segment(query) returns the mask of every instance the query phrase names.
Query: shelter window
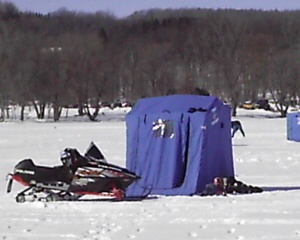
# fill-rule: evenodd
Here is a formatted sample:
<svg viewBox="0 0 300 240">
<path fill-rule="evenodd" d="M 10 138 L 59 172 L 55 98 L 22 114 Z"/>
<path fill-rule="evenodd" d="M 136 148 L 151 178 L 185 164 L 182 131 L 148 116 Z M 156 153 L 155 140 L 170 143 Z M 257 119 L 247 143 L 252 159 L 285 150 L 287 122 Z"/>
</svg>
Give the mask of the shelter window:
<svg viewBox="0 0 300 240">
<path fill-rule="evenodd" d="M 152 131 L 155 137 L 160 138 L 173 138 L 174 136 L 174 123 L 172 120 L 168 120 L 158 119 L 157 121 L 153 122 Z"/>
</svg>

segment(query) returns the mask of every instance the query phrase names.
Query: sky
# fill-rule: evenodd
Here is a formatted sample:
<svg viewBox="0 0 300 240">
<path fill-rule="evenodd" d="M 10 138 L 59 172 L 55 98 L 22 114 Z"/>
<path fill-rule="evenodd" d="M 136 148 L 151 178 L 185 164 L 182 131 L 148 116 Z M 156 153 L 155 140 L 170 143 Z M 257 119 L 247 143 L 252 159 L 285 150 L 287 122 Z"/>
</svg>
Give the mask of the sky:
<svg viewBox="0 0 300 240">
<path fill-rule="evenodd" d="M 13 3 L 22 11 L 27 11 L 38 12 L 44 14 L 55 11 L 61 8 L 65 8 L 72 11 L 92 12 L 102 11 L 111 13 L 117 17 L 122 18 L 132 14 L 136 11 L 145 10 L 156 8 L 166 9 L 167 8 L 175 9 L 182 8 L 215 8 L 213 9 L 222 8 L 247 9 L 275 10 L 291 10 L 300 9 L 300 0 L 10 0 Z M 4 2 L 8 0 L 0 0 Z"/>
<path fill-rule="evenodd" d="M 74 147 L 83 154 L 91 141 L 95 142 L 110 163 L 125 166 L 126 128 L 124 121 L 117 121 L 118 118 L 124 119 L 125 112 L 121 109 L 105 110 L 105 115 L 100 114 L 101 122 L 88 122 L 79 120 L 75 109 L 68 114 L 69 119 L 57 123 L 36 121 L 33 108 L 26 109 L 27 117 L 26 121 L 8 120 L 0 123 L 0 154 L 1 158 L 0 179 L 0 239 L 11 240 L 138 240 L 168 239 L 175 240 L 295 240 L 300 238 L 300 160 L 299 142 L 288 141 L 286 137 L 286 119 L 278 117 L 279 113 L 268 112 L 260 109 L 256 110 L 238 109 L 237 119 L 241 121 L 247 134 L 244 138 L 238 131 L 233 140 L 233 151 L 236 177 L 245 183 L 264 188 L 264 192 L 249 194 L 229 194 L 225 196 L 151 196 L 141 201 L 108 201 L 98 196 L 84 196 L 81 201 L 61 202 L 34 202 L 16 203 L 15 195 L 26 188 L 15 181 L 11 193 L 6 193 L 6 176 L 21 159 L 32 158 L 35 164 L 45 166 L 60 165 L 60 152 L 66 147 Z M 62 115 L 66 115 L 64 108 Z"/>
</svg>

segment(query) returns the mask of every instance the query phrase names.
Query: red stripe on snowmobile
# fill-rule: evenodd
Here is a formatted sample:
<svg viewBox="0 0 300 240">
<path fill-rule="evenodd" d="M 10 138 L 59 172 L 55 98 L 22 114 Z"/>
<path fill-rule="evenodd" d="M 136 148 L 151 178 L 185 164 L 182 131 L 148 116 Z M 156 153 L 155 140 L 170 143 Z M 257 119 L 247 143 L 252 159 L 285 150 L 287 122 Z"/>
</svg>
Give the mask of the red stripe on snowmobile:
<svg viewBox="0 0 300 240">
<path fill-rule="evenodd" d="M 24 181 L 21 176 L 17 175 L 12 175 L 12 179 L 20 183 L 25 186 L 29 186 L 30 184 Z"/>
</svg>

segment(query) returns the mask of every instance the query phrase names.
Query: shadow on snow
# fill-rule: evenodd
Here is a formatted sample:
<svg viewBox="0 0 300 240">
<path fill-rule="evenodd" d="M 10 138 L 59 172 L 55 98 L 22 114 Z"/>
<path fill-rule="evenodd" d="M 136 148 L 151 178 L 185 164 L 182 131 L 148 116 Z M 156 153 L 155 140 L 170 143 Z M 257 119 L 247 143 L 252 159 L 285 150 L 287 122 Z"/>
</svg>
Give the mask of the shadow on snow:
<svg viewBox="0 0 300 240">
<path fill-rule="evenodd" d="M 270 191 L 268 192 L 276 191 L 289 191 L 300 190 L 300 186 L 291 186 L 287 187 L 283 186 L 279 187 L 280 186 L 276 186 L 272 187 L 262 187 L 263 191 Z"/>
<path fill-rule="evenodd" d="M 80 199 L 74 201 L 83 202 L 130 202 L 141 201 L 157 199 L 159 198 L 155 196 L 149 196 L 147 197 L 126 197 L 122 200 L 118 200 L 114 198 L 104 198 L 88 199 Z"/>
</svg>

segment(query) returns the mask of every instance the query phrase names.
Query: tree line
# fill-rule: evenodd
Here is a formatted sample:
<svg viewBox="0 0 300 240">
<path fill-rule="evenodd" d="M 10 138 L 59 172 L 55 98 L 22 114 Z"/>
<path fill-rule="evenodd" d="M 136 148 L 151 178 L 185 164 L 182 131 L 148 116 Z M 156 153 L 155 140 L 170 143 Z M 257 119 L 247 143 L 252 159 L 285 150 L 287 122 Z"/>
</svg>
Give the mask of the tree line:
<svg viewBox="0 0 300 240">
<path fill-rule="evenodd" d="M 238 105 L 245 100 L 269 97 L 273 98 L 282 116 L 286 116 L 288 107 L 299 102 L 300 20 L 298 11 L 219 10 L 199 9 L 157 10 L 141 11 L 120 20 L 112 14 L 100 11 L 92 14 L 68 11 L 64 9 L 45 15 L 31 12 L 21 12 L 11 3 L 0 3 L 0 117 L 5 118 L 8 107 L 12 104 L 18 104 L 24 108 L 30 104 L 35 108 L 38 118 L 45 118 L 45 106 L 51 106 L 54 113 L 54 121 L 58 121 L 63 107 L 76 106 L 80 115 L 87 114 L 91 120 L 96 120 L 101 102 L 106 101 L 112 102 L 118 99 L 125 99 L 133 103 L 139 98 L 173 94 L 209 94 L 214 95 L 231 104 L 235 116 Z"/>
</svg>

